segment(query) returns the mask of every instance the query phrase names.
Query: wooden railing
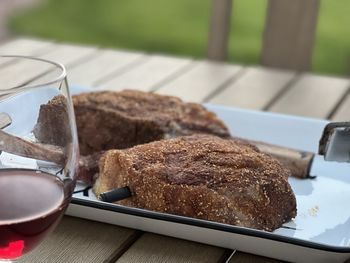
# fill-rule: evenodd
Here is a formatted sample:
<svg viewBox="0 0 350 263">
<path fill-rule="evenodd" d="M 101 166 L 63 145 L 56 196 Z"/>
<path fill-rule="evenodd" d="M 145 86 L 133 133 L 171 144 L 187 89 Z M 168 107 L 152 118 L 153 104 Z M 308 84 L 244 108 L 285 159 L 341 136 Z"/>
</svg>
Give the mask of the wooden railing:
<svg viewBox="0 0 350 263">
<path fill-rule="evenodd" d="M 320 0 L 269 0 L 263 37 L 263 43 L 260 61 L 262 65 L 304 71 L 310 70 L 316 29 L 320 4 Z M 221 61 L 227 59 L 232 5 L 232 0 L 212 0 L 211 16 L 208 47 L 208 59 Z"/>
</svg>

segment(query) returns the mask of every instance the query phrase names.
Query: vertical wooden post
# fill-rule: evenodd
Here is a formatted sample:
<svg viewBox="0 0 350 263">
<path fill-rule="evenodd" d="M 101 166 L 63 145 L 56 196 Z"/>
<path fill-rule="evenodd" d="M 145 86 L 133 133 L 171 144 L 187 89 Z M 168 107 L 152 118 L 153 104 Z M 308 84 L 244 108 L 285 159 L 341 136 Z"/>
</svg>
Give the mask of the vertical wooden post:
<svg viewBox="0 0 350 263">
<path fill-rule="evenodd" d="M 263 44 L 261 60 L 262 65 L 305 71 L 310 70 L 311 66 L 312 52 L 313 48 L 319 10 L 320 0 L 269 0 L 265 30 L 263 38 Z"/>
<path fill-rule="evenodd" d="M 221 61 L 227 59 L 228 51 L 228 44 L 230 28 L 231 13 L 232 7 L 232 0 L 212 0 L 211 14 L 210 19 L 210 24 L 208 42 L 208 54 L 207 52 L 208 59 Z"/>
</svg>

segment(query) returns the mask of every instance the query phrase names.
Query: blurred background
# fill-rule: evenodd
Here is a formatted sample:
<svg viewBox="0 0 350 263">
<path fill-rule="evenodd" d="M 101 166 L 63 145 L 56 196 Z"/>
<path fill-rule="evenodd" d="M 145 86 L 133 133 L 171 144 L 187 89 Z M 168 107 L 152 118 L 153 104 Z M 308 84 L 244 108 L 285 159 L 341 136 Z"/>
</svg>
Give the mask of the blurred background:
<svg viewBox="0 0 350 263">
<path fill-rule="evenodd" d="M 15 35 L 36 37 L 76 43 L 94 44 L 103 47 L 110 47 L 170 54 L 200 58 L 206 58 L 210 4 L 210 0 L 179 0 L 175 1 L 153 0 L 142 1 L 134 0 L 105 0 L 101 1 L 93 0 L 0 0 L 0 38 L 3 40 Z M 322 0 L 317 27 L 316 39 L 312 61 L 312 71 L 323 74 L 350 76 L 350 13 L 350 0 Z M 233 4 L 229 50 L 229 61 L 242 64 L 258 64 L 259 60 L 267 4 L 267 0 L 234 0 Z"/>
</svg>

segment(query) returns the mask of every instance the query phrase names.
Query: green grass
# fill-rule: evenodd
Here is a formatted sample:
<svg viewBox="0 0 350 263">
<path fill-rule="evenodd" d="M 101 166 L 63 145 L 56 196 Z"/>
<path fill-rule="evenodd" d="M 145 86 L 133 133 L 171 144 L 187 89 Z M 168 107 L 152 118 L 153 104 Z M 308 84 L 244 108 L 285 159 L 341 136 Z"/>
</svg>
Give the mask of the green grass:
<svg viewBox="0 0 350 263">
<path fill-rule="evenodd" d="M 320 15 L 316 37 L 316 42 L 313 59 L 313 70 L 316 72 L 335 74 L 350 75 L 350 17 L 349 13 L 350 7 L 350 1 L 346 0 L 321 0 L 321 6 Z"/>
<path fill-rule="evenodd" d="M 105 47 L 110 47 L 157 52 L 198 57 L 205 57 L 207 40 L 208 23 L 210 0 L 179 0 L 175 1 L 153 0 L 142 1 L 134 0 L 104 0 L 100 1 L 84 0 L 46 0 L 43 4 L 16 16 L 10 20 L 9 25 L 14 32 L 24 35 L 36 36 L 72 42 L 94 44 Z M 350 8 L 350 0 L 322 0 L 321 12 L 313 61 L 313 71 L 331 74 L 350 74 L 350 35 L 347 31 L 350 24 L 350 17 L 347 13 Z M 259 60 L 262 34 L 266 10 L 267 0 L 234 0 L 233 17 L 230 39 L 230 61 L 246 64 L 257 64 Z"/>
</svg>

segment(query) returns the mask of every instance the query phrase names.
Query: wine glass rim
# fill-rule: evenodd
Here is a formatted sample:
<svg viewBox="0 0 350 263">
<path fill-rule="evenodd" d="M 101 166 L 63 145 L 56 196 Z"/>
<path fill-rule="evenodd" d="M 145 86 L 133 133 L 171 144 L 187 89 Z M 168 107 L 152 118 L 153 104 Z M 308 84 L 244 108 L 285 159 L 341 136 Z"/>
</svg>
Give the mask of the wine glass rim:
<svg viewBox="0 0 350 263">
<path fill-rule="evenodd" d="M 2 91 L 4 92 L 12 90 L 25 89 L 39 87 L 46 85 L 48 85 L 59 82 L 67 78 L 67 73 L 66 69 L 64 65 L 58 62 L 52 61 L 50 60 L 37 57 L 24 55 L 10 55 L 12 54 L 6 55 L 1 55 L 0 53 L 0 58 L 13 58 L 26 59 L 39 61 L 51 64 L 57 67 L 61 70 L 61 73 L 56 77 L 55 77 L 51 80 L 47 80 L 42 83 L 35 84 L 33 85 L 21 84 Z"/>
</svg>

